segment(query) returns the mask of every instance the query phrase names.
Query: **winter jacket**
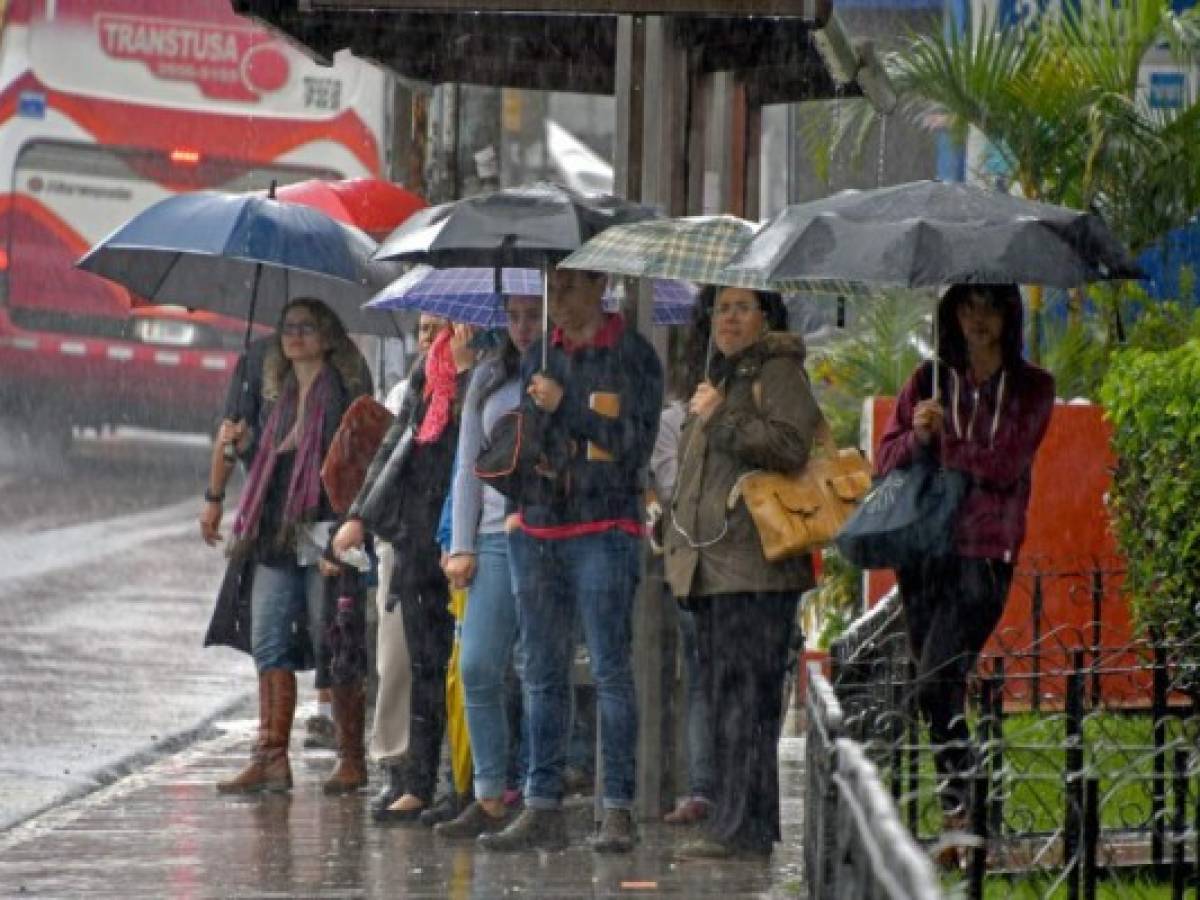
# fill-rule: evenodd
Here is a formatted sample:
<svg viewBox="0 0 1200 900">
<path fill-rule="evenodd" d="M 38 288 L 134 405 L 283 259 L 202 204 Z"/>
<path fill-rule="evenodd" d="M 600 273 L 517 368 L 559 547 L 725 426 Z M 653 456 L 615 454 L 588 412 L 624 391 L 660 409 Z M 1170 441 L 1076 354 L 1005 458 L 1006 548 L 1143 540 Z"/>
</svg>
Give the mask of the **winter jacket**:
<svg viewBox="0 0 1200 900">
<path fill-rule="evenodd" d="M 706 424 L 690 415 L 685 422 L 680 441 L 678 478 L 665 529 L 667 582 L 678 598 L 749 592 L 803 591 L 813 584 L 811 563 L 807 555 L 770 563 L 764 558 L 757 529 L 742 499 L 730 511 L 726 504 L 736 481 L 747 471 L 762 469 L 784 473 L 799 472 L 806 464 L 821 415 L 810 389 L 804 367 L 805 348 L 800 336 L 773 332 L 739 354 L 718 364 L 727 374 L 717 382 L 725 398 Z M 754 383 L 761 385 L 761 399 L 756 401 Z"/>
<path fill-rule="evenodd" d="M 968 375 L 945 365 L 939 366 L 940 397 L 945 414 L 942 434 L 927 447 L 920 445 L 912 428 L 912 415 L 919 400 L 932 396 L 932 363 L 925 363 L 914 372 L 898 396 L 896 406 L 876 452 L 876 470 L 879 475 L 908 466 L 918 457 L 940 459 L 946 467 L 966 472 L 971 479 L 955 523 L 955 552 L 963 557 L 990 558 L 1014 563 L 1024 539 L 1034 456 L 1047 430 L 1054 403 L 1054 381 L 1049 372 L 1023 361 L 1018 365 L 1002 369 L 980 385 L 973 385 Z"/>
<path fill-rule="evenodd" d="M 523 526 L 554 529 L 600 522 L 640 522 L 644 475 L 654 445 L 663 393 L 663 371 L 655 350 L 642 336 L 625 328 L 619 316 L 608 316 L 592 344 L 570 348 L 552 334 L 546 373 L 564 388 L 559 408 L 545 416 L 544 443 L 551 458 L 560 460 L 567 486 L 565 496 L 541 503 L 522 505 L 519 509 Z M 541 342 L 535 342 L 522 359 L 521 377 L 524 394 L 534 374 L 541 372 Z"/>
</svg>

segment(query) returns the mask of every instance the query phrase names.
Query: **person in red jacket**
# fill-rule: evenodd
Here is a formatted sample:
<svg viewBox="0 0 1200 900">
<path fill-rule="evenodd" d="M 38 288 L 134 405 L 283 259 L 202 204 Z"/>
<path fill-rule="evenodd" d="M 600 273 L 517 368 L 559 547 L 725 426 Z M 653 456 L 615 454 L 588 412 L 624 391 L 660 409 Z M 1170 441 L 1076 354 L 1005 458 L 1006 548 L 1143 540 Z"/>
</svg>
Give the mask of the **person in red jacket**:
<svg viewBox="0 0 1200 900">
<path fill-rule="evenodd" d="M 1003 612 L 1012 579 L 1013 566 L 1024 539 L 1033 460 L 1049 424 L 1055 396 L 1053 376 L 1022 357 L 1022 298 L 1016 285 L 953 285 L 938 304 L 936 342 L 939 365 L 924 362 L 905 383 L 876 455 L 878 474 L 909 466 L 919 457 L 939 459 L 944 466 L 967 473 L 968 487 L 956 517 L 952 554 L 897 572 L 910 646 L 917 668 L 917 702 L 929 725 L 939 783 L 939 796 L 947 829 L 960 831 L 966 826 L 967 778 L 975 759 L 964 717 L 966 678 Z M 938 859 L 947 866 L 957 862 L 957 852 L 950 846 Z"/>
</svg>

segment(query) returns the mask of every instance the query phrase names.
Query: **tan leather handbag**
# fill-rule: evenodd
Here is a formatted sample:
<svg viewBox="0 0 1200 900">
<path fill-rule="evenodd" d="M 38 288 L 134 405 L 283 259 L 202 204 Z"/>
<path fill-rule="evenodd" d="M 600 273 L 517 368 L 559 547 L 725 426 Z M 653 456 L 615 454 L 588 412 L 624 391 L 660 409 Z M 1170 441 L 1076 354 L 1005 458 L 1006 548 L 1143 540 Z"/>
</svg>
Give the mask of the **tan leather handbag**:
<svg viewBox="0 0 1200 900">
<path fill-rule="evenodd" d="M 772 562 L 808 553 L 830 542 L 872 486 L 870 466 L 856 448 L 837 449 L 827 422 L 822 421 L 814 438 L 814 451 L 802 472 L 791 474 L 755 470 L 742 475 L 732 488 L 726 506 L 731 511 L 739 498 L 744 500 L 758 531 L 765 559 Z"/>
</svg>

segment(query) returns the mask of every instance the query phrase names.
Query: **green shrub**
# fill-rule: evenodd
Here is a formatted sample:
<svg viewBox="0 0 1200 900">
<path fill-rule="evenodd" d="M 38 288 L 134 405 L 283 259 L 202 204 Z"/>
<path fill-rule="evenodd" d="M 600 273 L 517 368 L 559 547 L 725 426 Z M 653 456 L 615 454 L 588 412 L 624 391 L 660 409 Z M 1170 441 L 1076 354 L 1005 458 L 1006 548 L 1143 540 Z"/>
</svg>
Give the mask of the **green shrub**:
<svg viewBox="0 0 1200 900">
<path fill-rule="evenodd" d="M 1127 589 L 1132 597 L 1135 620 L 1142 629 L 1154 629 L 1169 638 L 1193 640 L 1200 629 L 1200 395 L 1200 338 L 1170 351 L 1130 350 L 1115 352 L 1100 394 L 1114 428 L 1114 448 L 1119 458 L 1109 502 L 1119 544 L 1128 561 Z"/>
</svg>

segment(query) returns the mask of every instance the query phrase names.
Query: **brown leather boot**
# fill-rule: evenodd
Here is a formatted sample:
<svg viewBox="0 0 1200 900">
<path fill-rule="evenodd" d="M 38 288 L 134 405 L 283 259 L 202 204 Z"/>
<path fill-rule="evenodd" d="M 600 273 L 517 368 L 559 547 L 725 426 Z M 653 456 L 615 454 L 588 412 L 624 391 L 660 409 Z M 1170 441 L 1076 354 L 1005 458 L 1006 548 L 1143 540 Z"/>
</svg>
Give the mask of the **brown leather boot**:
<svg viewBox="0 0 1200 900">
<path fill-rule="evenodd" d="M 354 792 L 368 784 L 369 778 L 365 763 L 364 744 L 365 716 L 365 693 L 363 683 L 359 681 L 351 684 L 331 687 L 332 710 L 336 727 L 338 750 L 337 765 L 323 786 L 324 794 L 342 794 Z"/>
<path fill-rule="evenodd" d="M 217 790 L 223 794 L 250 793 L 264 791 L 284 791 L 292 788 L 292 778 L 287 752 L 296 701 L 296 681 L 294 672 L 283 669 L 271 669 L 259 674 L 260 724 L 253 759 L 235 778 L 217 783 Z"/>
</svg>

